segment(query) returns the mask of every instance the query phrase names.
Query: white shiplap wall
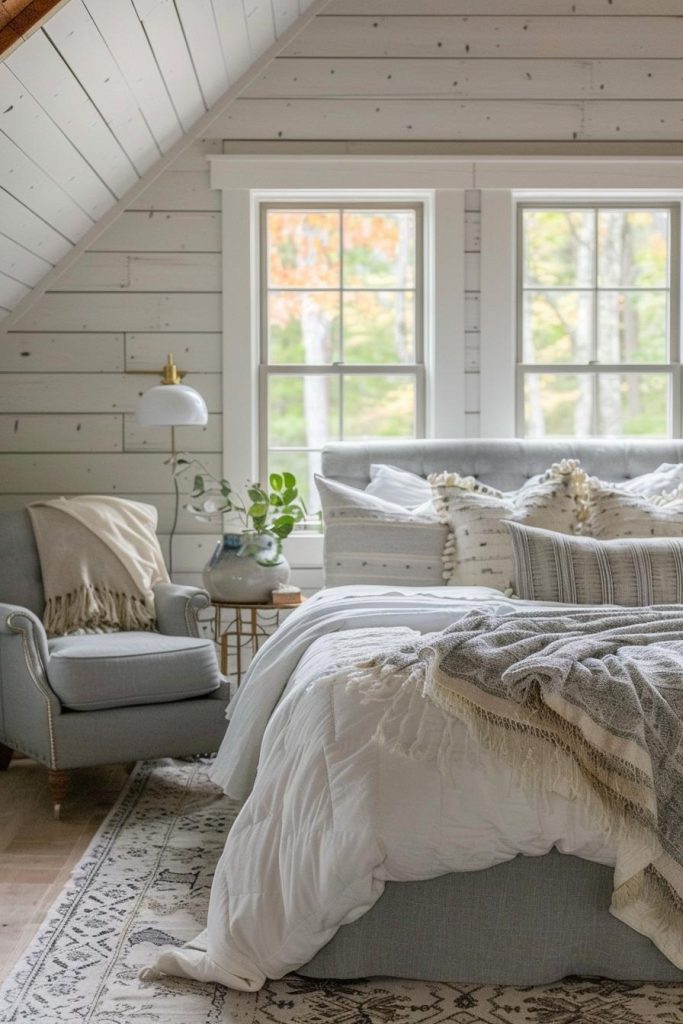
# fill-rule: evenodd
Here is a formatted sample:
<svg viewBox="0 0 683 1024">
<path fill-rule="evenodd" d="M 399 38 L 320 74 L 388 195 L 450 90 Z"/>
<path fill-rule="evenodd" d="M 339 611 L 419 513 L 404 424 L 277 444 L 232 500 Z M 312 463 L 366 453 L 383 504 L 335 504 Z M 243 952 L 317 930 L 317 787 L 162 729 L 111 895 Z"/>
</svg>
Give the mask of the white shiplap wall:
<svg viewBox="0 0 683 1024">
<path fill-rule="evenodd" d="M 332 0 L 221 117 L 225 138 L 248 140 L 408 141 L 495 145 L 499 152 L 519 143 L 565 151 L 592 144 L 604 149 L 630 143 L 666 147 L 683 141 L 683 11 L 679 0 Z"/>
<path fill-rule="evenodd" d="M 159 370 L 171 350 L 180 366 L 193 369 L 186 382 L 197 387 L 206 398 L 211 417 L 206 428 L 179 428 L 177 444 L 197 452 L 215 473 L 221 471 L 221 313 L 220 290 L 221 232 L 217 196 L 209 187 L 206 154 L 219 148 L 216 143 L 198 143 L 116 220 L 0 342 L 3 371 L 0 375 L 0 509 L 19 507 L 38 496 L 102 491 L 150 501 L 159 509 L 161 535 L 169 531 L 173 508 L 169 470 L 165 462 L 170 450 L 170 429 L 140 429 L 133 418 L 138 395 L 153 384 L 155 378 L 126 373 L 135 369 Z M 195 580 L 212 547 L 212 531 L 183 512 L 174 551 L 178 580 Z"/>
<path fill-rule="evenodd" d="M 131 374 L 134 369 L 159 370 L 170 350 L 181 368 L 192 368 L 186 380 L 205 396 L 210 414 L 206 428 L 178 428 L 176 445 L 196 453 L 214 473 L 222 474 L 222 324 L 220 277 L 222 246 L 219 194 L 209 188 L 207 155 L 220 149 L 220 142 L 199 142 L 137 199 L 10 331 L 0 332 L 0 510 L 18 508 L 40 497 L 93 492 L 111 493 L 153 503 L 159 509 L 160 531 L 165 548 L 173 512 L 171 477 L 166 463 L 171 447 L 170 429 L 144 429 L 135 424 L 134 411 L 138 396 L 154 383 L 154 377 Z M 174 546 L 175 578 L 180 582 L 199 583 L 201 568 L 213 550 L 215 529 L 182 512 Z M 312 567 L 304 546 L 293 544 L 290 553 L 297 582 L 308 590 L 320 584 L 320 569 Z"/>
</svg>

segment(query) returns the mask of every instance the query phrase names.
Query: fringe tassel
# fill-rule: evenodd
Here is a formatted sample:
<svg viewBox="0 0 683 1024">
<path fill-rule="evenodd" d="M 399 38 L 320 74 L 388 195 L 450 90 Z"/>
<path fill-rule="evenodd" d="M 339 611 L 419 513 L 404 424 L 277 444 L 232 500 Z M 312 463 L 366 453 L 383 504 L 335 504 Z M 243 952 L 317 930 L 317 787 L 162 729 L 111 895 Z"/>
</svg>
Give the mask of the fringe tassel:
<svg viewBox="0 0 683 1024">
<path fill-rule="evenodd" d="M 112 591 L 87 584 L 67 594 L 49 598 L 44 611 L 43 620 L 48 636 L 59 636 L 77 633 L 101 633 L 122 631 L 153 631 L 156 627 L 155 611 L 141 598 L 134 595 Z"/>
</svg>

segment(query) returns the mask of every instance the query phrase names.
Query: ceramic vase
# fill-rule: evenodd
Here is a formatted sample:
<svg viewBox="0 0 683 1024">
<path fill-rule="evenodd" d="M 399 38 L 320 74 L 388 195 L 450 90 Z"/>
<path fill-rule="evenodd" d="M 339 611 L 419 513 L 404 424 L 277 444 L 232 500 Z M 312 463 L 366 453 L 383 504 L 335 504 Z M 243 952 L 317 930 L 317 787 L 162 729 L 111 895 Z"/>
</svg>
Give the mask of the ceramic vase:
<svg viewBox="0 0 683 1024">
<path fill-rule="evenodd" d="M 219 601 L 239 603 L 270 603 L 272 591 L 279 585 L 287 583 L 290 577 L 290 567 L 283 555 L 277 556 L 277 543 L 273 536 L 246 531 L 242 533 L 226 533 L 217 545 L 203 572 L 204 586 L 212 598 Z"/>
</svg>

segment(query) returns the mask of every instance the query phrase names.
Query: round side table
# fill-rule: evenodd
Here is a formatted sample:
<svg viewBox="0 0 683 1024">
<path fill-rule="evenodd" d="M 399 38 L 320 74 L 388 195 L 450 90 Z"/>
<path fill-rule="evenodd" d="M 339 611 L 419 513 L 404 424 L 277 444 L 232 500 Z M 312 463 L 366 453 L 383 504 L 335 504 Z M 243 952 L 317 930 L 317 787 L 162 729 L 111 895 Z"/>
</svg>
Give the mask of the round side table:
<svg viewBox="0 0 683 1024">
<path fill-rule="evenodd" d="M 224 602 L 212 599 L 211 604 L 214 610 L 213 625 L 213 637 L 220 650 L 220 667 L 222 674 L 234 677 L 238 686 L 246 669 L 244 663 L 246 654 L 255 655 L 263 641 L 273 634 L 280 624 L 282 612 L 291 611 L 302 604 L 301 600 L 291 604 Z M 235 671 L 229 671 L 234 660 Z"/>
</svg>

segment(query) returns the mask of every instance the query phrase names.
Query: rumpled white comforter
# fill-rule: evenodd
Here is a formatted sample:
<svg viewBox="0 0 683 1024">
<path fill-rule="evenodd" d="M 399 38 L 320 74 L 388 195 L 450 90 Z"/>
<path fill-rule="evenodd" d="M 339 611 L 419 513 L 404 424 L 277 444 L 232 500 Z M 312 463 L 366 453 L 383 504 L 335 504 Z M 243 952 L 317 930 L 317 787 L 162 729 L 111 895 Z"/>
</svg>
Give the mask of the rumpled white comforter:
<svg viewBox="0 0 683 1024">
<path fill-rule="evenodd" d="M 539 797 L 526 792 L 496 755 L 482 751 L 459 722 L 449 773 L 443 774 L 436 760 L 410 761 L 381 744 L 374 734 L 385 708 L 383 701 L 364 702 L 348 680 L 348 669 L 361 659 L 413 633 L 440 630 L 478 604 L 501 611 L 542 605 L 510 600 L 490 588 L 417 588 L 345 587 L 321 592 L 294 613 L 258 654 L 230 710 L 230 724 L 212 776 L 234 798 L 248 798 L 229 834 L 213 883 L 207 929 L 186 947 L 162 952 L 155 966 L 160 971 L 250 991 L 305 964 L 342 926 L 366 913 L 382 893 L 386 880 L 423 880 L 446 872 L 480 870 L 522 854 L 541 855 L 553 848 L 607 864 L 616 863 L 616 840 L 587 806 L 558 791 Z M 404 738 L 429 735 L 435 750 L 446 727 L 454 729 L 454 721 L 425 699 L 404 724 Z"/>
</svg>

